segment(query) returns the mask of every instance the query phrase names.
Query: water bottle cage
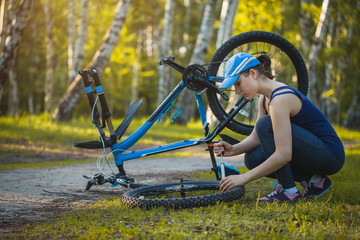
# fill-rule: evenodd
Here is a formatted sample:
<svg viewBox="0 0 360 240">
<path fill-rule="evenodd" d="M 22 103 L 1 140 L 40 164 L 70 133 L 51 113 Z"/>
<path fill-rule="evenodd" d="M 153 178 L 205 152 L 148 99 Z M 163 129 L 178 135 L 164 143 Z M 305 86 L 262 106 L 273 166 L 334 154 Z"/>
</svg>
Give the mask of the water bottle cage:
<svg viewBox="0 0 360 240">
<path fill-rule="evenodd" d="M 171 108 L 173 106 L 177 108 L 177 111 L 171 115 L 171 122 L 175 122 L 173 121 L 180 115 L 182 111 L 176 104 L 172 103 L 166 110 L 166 111 L 162 113 L 159 117 L 158 121 L 158 123 L 161 119 Z"/>
</svg>

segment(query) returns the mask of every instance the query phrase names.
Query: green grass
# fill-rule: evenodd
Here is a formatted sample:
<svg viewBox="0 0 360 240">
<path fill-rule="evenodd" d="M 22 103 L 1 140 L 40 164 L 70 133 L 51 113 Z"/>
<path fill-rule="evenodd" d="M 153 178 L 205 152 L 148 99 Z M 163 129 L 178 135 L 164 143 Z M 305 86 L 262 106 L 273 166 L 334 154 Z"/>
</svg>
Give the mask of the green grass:
<svg viewBox="0 0 360 240">
<path fill-rule="evenodd" d="M 95 140 L 99 139 L 96 131 L 89 118 L 81 118 L 66 122 L 51 121 L 49 116 L 43 115 L 41 116 L 24 116 L 19 118 L 15 118 L 0 117 L 0 142 L 17 143 L 40 144 L 44 146 L 49 146 L 53 145 L 71 148 L 74 142 Z M 171 123 L 168 121 L 164 123 L 155 123 L 153 127 L 144 136 L 139 143 L 144 144 L 156 145 L 163 144 L 170 142 L 185 140 L 185 139 L 200 138 L 204 136 L 200 122 L 191 122 L 186 126 L 182 126 Z M 130 125 L 122 139 L 124 139 L 137 130 L 147 119 L 135 119 Z M 115 128 L 121 123 L 122 119 L 116 119 L 112 121 Z M 227 130 L 225 132 L 233 136 L 239 136 Z"/>
<path fill-rule="evenodd" d="M 0 155 L 4 158 L 11 159 L 15 156 L 28 157 L 35 156 L 45 149 L 50 149 L 55 152 L 60 152 L 64 149 L 74 149 L 73 144 L 77 142 L 91 141 L 99 139 L 96 130 L 92 124 L 90 119 L 84 118 L 75 119 L 68 122 L 62 122 L 52 121 L 48 115 L 43 115 L 39 116 L 23 116 L 19 118 L 14 118 L 0 117 Z M 187 139 L 200 138 L 204 136 L 201 123 L 199 121 L 195 122 L 191 122 L 186 126 L 182 126 L 171 123 L 168 121 L 164 123 L 155 123 L 152 127 L 137 144 L 133 148 L 145 148 L 180 141 Z M 72 161 L 63 161 L 49 161 L 30 163 L 12 163 L 0 164 L 0 170 L 30 167 L 42 167 L 68 164 L 72 164 Z M 181 151 L 175 152 L 170 152 L 152 156 L 153 157 L 169 157 L 173 156 L 180 157 L 189 157 L 204 154 L 208 154 L 204 151 L 196 152 L 190 147 Z M 134 119 L 122 139 L 123 140 L 138 129 L 147 119 Z M 224 132 L 234 137 L 244 138 L 226 129 Z M 113 124 L 116 128 L 122 121 L 122 119 L 114 119 Z M 101 154 L 101 148 L 98 153 Z"/>
<path fill-rule="evenodd" d="M 36 239 L 51 239 L 55 238 L 70 239 L 161 239 L 167 238 L 172 239 L 360 239 L 360 195 L 359 191 L 360 181 L 359 171 L 360 167 L 360 147 L 352 150 L 347 151 L 347 161 L 342 170 L 337 174 L 332 176 L 334 187 L 320 199 L 302 200 L 296 203 L 270 204 L 259 204 L 255 202 L 258 197 L 268 193 L 271 188 L 272 180 L 264 178 L 247 185 L 245 196 L 237 202 L 229 203 L 223 203 L 210 207 L 180 210 L 166 210 L 161 208 L 149 210 L 132 209 L 122 205 L 119 198 L 107 199 L 75 208 L 72 212 L 47 222 L 34 225 L 24 226 L 27 230 L 14 236 L 15 238 Z M 207 173 L 199 172 L 192 177 L 197 178 L 206 178 L 213 177 Z M 241 169 L 242 173 L 247 170 Z"/>
<path fill-rule="evenodd" d="M 256 198 L 268 194 L 272 187 L 273 180 L 264 178 L 246 185 L 246 195 L 237 202 L 229 203 L 223 203 L 211 207 L 182 210 L 176 210 L 155 209 L 149 210 L 131 209 L 121 204 L 120 198 L 110 198 L 95 202 L 73 207 L 72 212 L 59 216 L 53 220 L 24 226 L 25 231 L 13 234 L 10 238 L 27 239 L 160 239 L 166 238 L 175 239 L 360 239 L 360 146 L 358 142 L 360 138 L 360 132 L 337 128 L 339 134 L 343 141 L 357 142 L 350 147 L 346 149 L 346 162 L 342 170 L 331 177 L 334 187 L 326 194 L 322 198 L 309 201 L 300 201 L 294 204 L 289 203 L 279 204 L 256 204 Z M 51 122 L 47 116 L 41 117 L 23 117 L 18 119 L 0 118 L 0 142 L 39 144 L 61 147 L 67 144 L 71 145 L 76 140 L 82 141 L 96 139 L 96 132 L 86 119 L 80 119 L 65 123 Z M 156 124 L 155 130 L 144 139 L 146 144 L 161 143 L 183 139 L 202 137 L 201 123 L 192 123 L 185 127 L 166 124 Z M 192 179 L 214 179 L 214 175 L 204 172 L 193 174 Z M 142 121 L 136 120 L 129 128 L 128 133 L 132 132 L 139 126 Z M 55 164 L 73 164 L 70 160 Z M 114 121 L 119 124 L 121 120 Z M 240 171 L 245 172 L 245 168 Z"/>
</svg>

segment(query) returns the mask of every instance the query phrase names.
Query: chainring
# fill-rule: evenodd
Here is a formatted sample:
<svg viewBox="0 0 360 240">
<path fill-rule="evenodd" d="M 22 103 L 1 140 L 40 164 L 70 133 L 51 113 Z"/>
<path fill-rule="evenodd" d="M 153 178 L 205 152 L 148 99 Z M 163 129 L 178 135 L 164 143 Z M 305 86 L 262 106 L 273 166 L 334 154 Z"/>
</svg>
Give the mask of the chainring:
<svg viewBox="0 0 360 240">
<path fill-rule="evenodd" d="M 185 68 L 182 78 L 186 87 L 197 92 L 200 92 L 206 89 L 206 88 L 207 87 L 203 86 L 196 81 L 196 76 L 200 76 L 207 79 L 207 70 L 202 66 L 198 64 L 192 64 Z"/>
</svg>

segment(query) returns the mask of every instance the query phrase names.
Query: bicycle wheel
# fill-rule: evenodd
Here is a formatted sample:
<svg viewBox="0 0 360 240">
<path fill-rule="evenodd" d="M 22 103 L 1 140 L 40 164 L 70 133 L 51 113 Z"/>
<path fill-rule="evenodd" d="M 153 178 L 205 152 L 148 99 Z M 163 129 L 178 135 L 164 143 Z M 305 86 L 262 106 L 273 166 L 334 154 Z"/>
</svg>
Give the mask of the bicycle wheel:
<svg viewBox="0 0 360 240">
<path fill-rule="evenodd" d="M 131 190 L 123 194 L 121 201 L 124 204 L 133 207 L 147 208 L 148 209 L 155 207 L 162 207 L 176 209 L 181 209 L 197 207 L 203 207 L 216 204 L 218 202 L 228 202 L 240 199 L 244 195 L 245 189 L 243 186 L 238 187 L 226 192 L 219 192 L 219 181 L 185 181 L 182 183 L 170 183 L 143 187 Z"/>
<path fill-rule="evenodd" d="M 303 58 L 296 48 L 288 41 L 282 37 L 273 33 L 261 31 L 251 31 L 234 36 L 222 44 L 217 50 L 213 56 L 209 64 L 208 71 L 208 76 L 224 76 L 225 62 L 236 53 L 245 52 L 252 54 L 256 56 L 262 52 L 266 52 L 270 57 L 272 61 L 272 69 L 276 81 L 280 81 L 296 88 L 305 95 L 307 95 L 308 87 L 308 76 L 306 67 Z M 257 96 L 242 109 L 227 126 L 230 130 L 242 134 L 249 135 L 253 129 L 253 125 L 256 120 L 257 114 L 258 100 L 259 96 Z M 210 89 L 206 91 L 207 100 L 210 108 L 218 120 L 222 121 L 228 117 L 227 113 L 237 101 L 240 96 L 235 94 L 234 89 L 234 85 L 227 92 L 230 99 L 226 102 L 221 99 L 216 92 Z"/>
</svg>

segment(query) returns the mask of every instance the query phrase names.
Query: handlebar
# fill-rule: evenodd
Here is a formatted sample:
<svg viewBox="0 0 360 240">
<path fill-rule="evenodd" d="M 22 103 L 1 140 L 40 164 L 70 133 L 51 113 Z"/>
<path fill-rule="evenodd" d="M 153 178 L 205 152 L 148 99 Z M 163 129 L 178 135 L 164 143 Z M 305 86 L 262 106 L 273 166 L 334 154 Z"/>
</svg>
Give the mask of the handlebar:
<svg viewBox="0 0 360 240">
<path fill-rule="evenodd" d="M 106 127 L 106 122 L 110 133 L 110 138 L 111 144 L 116 143 L 116 136 L 113 125 L 112 126 L 111 116 L 104 93 L 100 80 L 98 73 L 95 69 L 88 69 L 86 70 L 82 70 L 78 72 L 82 76 L 85 88 L 87 94 L 91 109 L 93 109 L 94 118 L 93 120 L 95 125 L 100 131 L 102 138 L 105 139 L 106 137 L 104 132 L 102 129 Z M 98 96 L 100 103 L 102 111 L 101 115 L 102 119 L 102 125 L 100 122 L 100 114 L 96 105 L 95 106 L 95 102 L 94 93 Z M 92 89 L 91 85 L 92 81 L 89 80 L 88 75 L 92 78 L 95 86 L 95 90 Z"/>
<path fill-rule="evenodd" d="M 114 144 L 118 138 L 117 134 L 112 124 L 111 116 L 104 93 L 97 70 L 93 69 L 80 70 L 79 73 L 82 77 L 86 92 L 93 115 L 93 122 L 98 130 L 103 141 L 99 143 L 95 141 L 77 144 L 74 146 L 85 148 L 97 148 L 102 147 L 105 142 L 105 147 Z M 172 56 L 166 57 L 159 60 L 159 64 L 162 65 L 166 64 L 183 74 L 183 80 L 188 88 L 194 87 L 201 90 L 210 89 L 220 94 L 220 95 L 225 101 L 229 100 L 228 96 L 215 85 L 215 82 L 221 81 L 222 77 L 212 76 L 208 77 L 206 69 L 199 65 L 194 64 L 185 68 L 182 66 L 174 62 L 175 57 Z M 106 122 L 110 133 L 110 138 L 106 137 L 103 129 L 106 127 Z M 95 94 L 98 98 L 101 106 L 101 115 L 96 105 L 96 101 Z M 100 116 L 102 121 L 100 123 Z M 91 79 L 88 79 L 90 75 Z"/>
<path fill-rule="evenodd" d="M 86 71 L 80 70 L 79 73 L 82 77 L 85 88 L 86 93 L 88 97 L 88 99 L 91 109 L 94 109 L 93 117 L 94 123 L 95 124 L 98 126 L 100 126 L 100 120 L 99 122 L 100 114 L 96 105 L 95 104 L 95 99 L 93 95 L 94 92 L 93 91 L 91 86 L 91 82 L 90 82 L 87 74 Z"/>
</svg>

